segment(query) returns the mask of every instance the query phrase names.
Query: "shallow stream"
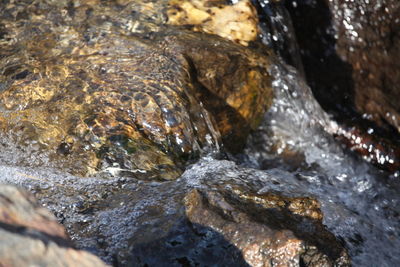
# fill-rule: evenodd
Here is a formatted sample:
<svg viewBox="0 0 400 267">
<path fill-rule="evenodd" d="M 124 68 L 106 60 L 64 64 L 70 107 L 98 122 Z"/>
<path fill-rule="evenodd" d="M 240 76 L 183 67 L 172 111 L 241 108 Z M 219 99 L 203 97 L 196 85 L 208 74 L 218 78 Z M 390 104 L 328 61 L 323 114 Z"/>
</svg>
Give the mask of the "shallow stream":
<svg viewBox="0 0 400 267">
<path fill-rule="evenodd" d="M 274 79 L 272 84 L 275 92 L 275 100 L 258 131 L 250 137 L 244 154 L 230 157 L 230 161 L 216 159 L 211 155 L 204 156 L 199 162 L 192 165 L 177 181 L 167 182 L 148 182 L 120 177 L 100 177 L 84 178 L 77 177 L 51 169 L 40 168 L 34 169 L 16 166 L 14 162 L 20 162 L 20 158 L 25 158 L 25 162 L 35 162 L 41 155 L 31 154 L 28 158 L 25 152 L 8 144 L 8 150 L 0 159 L 0 181 L 22 185 L 37 195 L 43 205 L 51 209 L 65 226 L 78 247 L 90 250 L 110 263 L 118 263 L 118 255 L 129 251 L 130 242 L 129 237 L 139 233 L 144 225 L 149 228 L 167 228 L 174 223 L 174 216 L 179 212 L 178 201 L 190 188 L 201 187 L 205 184 L 218 184 L 235 180 L 239 180 L 240 174 L 246 174 L 249 183 L 256 191 L 275 190 L 289 195 L 314 196 L 321 202 L 324 215 L 324 223 L 348 248 L 354 266 L 396 266 L 400 264 L 400 187 L 397 174 L 389 174 L 374 167 L 345 149 L 331 136 L 340 128 L 322 109 L 313 96 L 302 75 L 293 68 L 277 60 L 271 67 L 270 71 Z M 8 143 L 7 138 L 3 137 L 0 143 Z M 153 236 L 159 234 L 155 229 Z M 206 175 L 215 172 L 214 176 Z"/>
</svg>

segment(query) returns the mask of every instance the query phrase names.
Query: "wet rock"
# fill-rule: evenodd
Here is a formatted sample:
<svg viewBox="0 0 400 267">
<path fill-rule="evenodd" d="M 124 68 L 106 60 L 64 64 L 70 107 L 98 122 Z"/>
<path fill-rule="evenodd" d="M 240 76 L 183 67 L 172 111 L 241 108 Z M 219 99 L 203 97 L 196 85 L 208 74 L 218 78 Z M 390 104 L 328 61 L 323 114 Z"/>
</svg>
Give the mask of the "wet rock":
<svg viewBox="0 0 400 267">
<path fill-rule="evenodd" d="M 398 103 L 400 96 L 399 78 L 400 74 L 400 40 L 399 36 L 400 22 L 400 3 L 395 0 L 369 1 L 355 1 L 351 2 L 335 0 L 331 1 L 320 0 L 316 1 L 302 1 L 293 0 L 285 2 L 291 13 L 305 68 L 307 79 L 317 98 L 327 110 L 347 116 L 355 111 L 387 129 L 392 127 L 400 133 L 400 111 Z"/>
<path fill-rule="evenodd" d="M 400 95 L 400 2 L 393 0 L 383 0 L 385 1 L 354 3 L 344 3 L 340 1 L 332 1 L 328 4 L 331 11 L 334 26 L 338 37 L 336 45 L 336 51 L 341 58 L 352 66 L 352 76 L 354 84 L 354 101 L 356 109 L 363 114 L 365 113 L 374 121 L 383 126 L 386 124 L 393 126 L 400 134 L 400 109 L 398 103 Z"/>
<path fill-rule="evenodd" d="M 312 89 L 315 96 L 325 110 L 329 111 L 340 124 L 340 129 L 333 134 L 350 149 L 380 168 L 394 173 L 399 170 L 400 163 L 399 122 L 399 109 L 397 103 L 400 90 L 398 78 L 400 74 L 399 55 L 400 50 L 399 34 L 400 22 L 397 18 L 400 13 L 400 6 L 397 1 L 387 0 L 373 2 L 317 1 L 294 1 L 286 1 L 286 6 L 290 12 L 298 41 L 308 83 Z"/>
<path fill-rule="evenodd" d="M 307 266 L 330 266 L 334 265 L 346 266 L 350 263 L 347 254 L 332 234 L 325 230 L 321 223 L 322 215 L 319 209 L 317 201 L 309 198 L 286 198 L 275 194 L 257 195 L 252 195 L 244 193 L 235 188 L 232 193 L 221 190 L 204 192 L 192 191 L 186 197 L 186 213 L 190 222 L 209 227 L 219 233 L 242 252 L 243 257 L 250 266 L 292 266 L 303 264 Z"/>
<path fill-rule="evenodd" d="M 228 192 L 221 189 L 204 191 L 193 190 L 186 195 L 184 199 L 186 214 L 174 219 L 175 223 L 172 227 L 163 228 L 165 232 L 157 230 L 158 237 L 152 240 L 147 239 L 149 234 L 143 233 L 139 234 L 139 239 L 132 242 L 132 250 L 128 265 L 169 266 L 178 266 L 182 263 L 192 266 L 204 265 L 267 266 L 297 266 L 303 264 L 307 266 L 349 266 L 348 255 L 332 234 L 325 230 L 320 221 L 322 215 L 318 207 L 318 202 L 308 198 L 287 198 L 272 194 L 265 196 L 242 194 L 239 198 L 236 192 Z M 158 253 L 154 254 L 155 249 Z"/>
<path fill-rule="evenodd" d="M 107 266 L 102 261 L 95 256 L 85 251 L 81 251 L 74 249 L 66 234 L 65 230 L 47 210 L 37 204 L 32 195 L 14 186 L 2 184 L 0 188 L 0 265 L 5 266 L 83 266 Z"/>
<path fill-rule="evenodd" d="M 152 233 L 157 238 L 142 244 L 136 240 L 132 242 L 131 260 L 136 264 L 147 264 L 152 267 L 164 262 L 171 266 L 177 263 L 177 258 L 190 266 L 203 265 L 229 265 L 236 261 L 236 266 L 294 266 L 298 265 L 311 266 L 350 266 L 350 261 L 347 252 L 333 234 L 326 230 L 322 223 L 322 214 L 319 202 L 310 197 L 284 196 L 273 184 L 272 178 L 253 170 L 237 168 L 232 162 L 223 161 L 215 162 L 202 161 L 186 171 L 180 181 L 186 184 L 186 194 L 181 196 L 183 206 L 175 216 L 170 216 L 169 224 L 164 227 L 164 231 Z M 156 248 L 160 253 L 156 255 L 152 254 L 148 247 Z M 142 231 L 141 236 L 145 236 Z"/>
<path fill-rule="evenodd" d="M 90 175 L 102 172 L 114 175 L 119 173 L 139 178 L 174 179 L 180 175 L 188 159 L 196 158 L 205 148 L 218 149 L 221 134 L 226 147 L 232 151 L 240 150 L 249 131 L 257 126 L 272 100 L 268 70 L 268 56 L 252 48 L 245 47 L 214 35 L 189 31 L 182 27 L 167 25 L 167 13 L 168 1 L 94 1 L 80 2 L 26 1 L 17 3 L 9 2 L 1 6 L 0 77 L 0 124 L 4 146 L 11 150 L 13 145 L 21 152 L 9 162 L 22 166 L 47 166 L 56 167 L 78 175 Z M 236 6 L 226 7 L 227 12 L 233 8 L 238 13 Z M 212 32 L 221 26 L 213 26 Z"/>
<path fill-rule="evenodd" d="M 192 166 L 177 181 L 147 182 L 134 179 L 117 178 L 111 179 L 67 177 L 61 174 L 49 174 L 45 172 L 8 171 L 16 179 L 22 175 L 24 185 L 30 187 L 43 205 L 52 210 L 63 223 L 77 246 L 94 252 L 107 262 L 120 266 L 151 266 L 212 265 L 230 265 L 247 266 L 251 265 L 290 262 L 315 266 L 323 263 L 329 265 L 335 264 L 346 266 L 349 262 L 346 250 L 322 223 L 322 213 L 318 201 L 296 190 L 290 182 L 280 184 L 274 175 L 259 171 L 237 167 L 233 162 L 212 160 L 205 159 Z"/>
<path fill-rule="evenodd" d="M 215 34 L 230 40 L 247 46 L 250 41 L 255 41 L 258 37 L 259 32 L 258 25 L 258 16 L 256 10 L 249 0 L 241 0 L 230 6 L 226 1 L 215 1 L 171 0 L 169 3 L 167 12 L 168 18 L 168 23 L 174 25 L 183 25 L 191 27 L 193 30 L 198 31 Z"/>
</svg>

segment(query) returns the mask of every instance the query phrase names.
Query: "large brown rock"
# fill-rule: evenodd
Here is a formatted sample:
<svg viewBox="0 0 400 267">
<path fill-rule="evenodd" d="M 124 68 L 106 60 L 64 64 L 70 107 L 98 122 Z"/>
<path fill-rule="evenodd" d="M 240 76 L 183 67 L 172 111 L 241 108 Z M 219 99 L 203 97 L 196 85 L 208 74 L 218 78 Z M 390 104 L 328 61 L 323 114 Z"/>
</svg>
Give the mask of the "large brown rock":
<svg viewBox="0 0 400 267">
<path fill-rule="evenodd" d="M 88 252 L 74 249 L 66 234 L 65 229 L 58 223 L 53 215 L 47 210 L 39 206 L 31 195 L 21 189 L 19 189 L 14 186 L 1 184 L 0 189 L 0 265 L 9 267 L 28 266 L 99 266 L 97 267 L 106 266 L 100 259 Z"/>
<path fill-rule="evenodd" d="M 0 8 L 0 123 L 1 137 L 10 138 L 3 143 L 14 144 L 28 154 L 38 154 L 36 161 L 21 157 L 12 164 L 32 166 L 50 166 L 60 168 L 79 175 L 89 175 L 104 171 L 113 173 L 120 172 L 130 176 L 163 179 L 173 179 L 180 175 L 187 159 L 194 158 L 206 147 L 217 148 L 222 139 L 229 150 L 236 152 L 242 147 L 250 130 L 255 128 L 272 100 L 268 70 L 268 55 L 214 35 L 220 25 L 208 30 L 209 34 L 189 31 L 182 27 L 168 25 L 167 9 L 169 1 L 64 1 L 42 1 L 6 2 Z M 256 19 L 254 11 L 246 19 Z"/>
</svg>

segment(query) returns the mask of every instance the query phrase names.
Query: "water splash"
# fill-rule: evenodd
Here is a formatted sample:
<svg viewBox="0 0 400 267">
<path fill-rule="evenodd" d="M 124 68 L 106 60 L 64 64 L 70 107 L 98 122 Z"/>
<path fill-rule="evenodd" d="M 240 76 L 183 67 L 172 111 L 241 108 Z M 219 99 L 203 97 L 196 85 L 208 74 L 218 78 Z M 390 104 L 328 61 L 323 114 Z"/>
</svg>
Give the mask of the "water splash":
<svg viewBox="0 0 400 267">
<path fill-rule="evenodd" d="M 343 239 L 350 252 L 355 266 L 367 266 L 374 262 L 379 262 L 379 266 L 393 266 L 400 261 L 400 257 L 397 250 L 400 244 L 399 232 L 400 226 L 400 199 L 398 195 L 400 188 L 394 175 L 390 175 L 379 170 L 350 153 L 346 152 L 334 139 L 331 134 L 337 132 L 340 128 L 322 109 L 313 97 L 310 89 L 293 68 L 277 63 L 271 69 L 274 79 L 273 84 L 275 95 L 275 101 L 272 107 L 265 117 L 265 121 L 258 131 L 251 137 L 246 150 L 247 157 L 244 165 L 267 169 L 266 173 L 273 175 L 283 185 L 282 190 L 287 191 L 293 184 L 297 191 L 317 197 L 322 203 L 325 218 L 324 222 L 330 230 Z"/>
<path fill-rule="evenodd" d="M 288 64 L 293 66 L 305 77 L 299 49 L 291 18 L 282 1 L 257 0 L 252 3 L 257 7 L 260 21 L 259 25 L 261 32 L 260 38 L 264 44 L 272 49 Z"/>
</svg>

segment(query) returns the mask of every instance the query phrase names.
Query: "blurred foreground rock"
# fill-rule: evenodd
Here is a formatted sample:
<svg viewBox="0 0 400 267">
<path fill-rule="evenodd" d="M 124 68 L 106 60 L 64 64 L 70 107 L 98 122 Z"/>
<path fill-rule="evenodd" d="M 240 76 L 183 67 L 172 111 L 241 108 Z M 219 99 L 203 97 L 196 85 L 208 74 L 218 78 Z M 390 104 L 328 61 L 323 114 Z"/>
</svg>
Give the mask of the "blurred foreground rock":
<svg viewBox="0 0 400 267">
<path fill-rule="evenodd" d="M 38 205 L 32 196 L 21 189 L 19 189 L 14 186 L 1 184 L 0 189 L 0 266 L 12 267 L 29 266 L 97 266 L 95 267 L 107 266 L 99 258 L 87 252 L 74 249 L 66 234 L 64 227 L 58 223 L 49 211 Z"/>
</svg>

